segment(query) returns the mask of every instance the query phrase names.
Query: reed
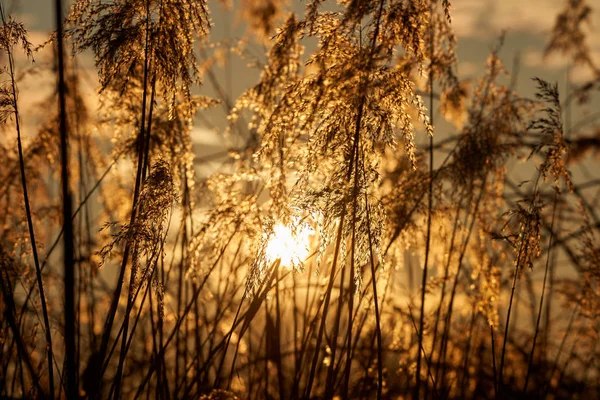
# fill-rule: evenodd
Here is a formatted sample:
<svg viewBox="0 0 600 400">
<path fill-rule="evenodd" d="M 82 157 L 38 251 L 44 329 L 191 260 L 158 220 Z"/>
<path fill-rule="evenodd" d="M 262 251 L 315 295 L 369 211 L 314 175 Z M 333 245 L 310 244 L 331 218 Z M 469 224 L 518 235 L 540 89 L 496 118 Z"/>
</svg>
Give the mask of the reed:
<svg viewBox="0 0 600 400">
<path fill-rule="evenodd" d="M 56 30 L 42 47 L 33 50 L 25 26 L 8 15 L 6 1 L 0 1 L 2 63 L 0 86 L 0 154 L 0 312 L 0 398 L 370 399 L 401 398 L 430 399 L 543 397 L 592 398 L 598 391 L 600 265 L 598 204 L 593 200 L 600 182 L 584 171 L 597 165 L 597 115 L 578 116 L 586 104 L 595 104 L 600 74 L 586 37 L 591 5 L 582 0 L 567 0 L 543 50 L 569 59 L 569 88 L 566 92 L 539 76 L 534 99 L 520 93 L 518 57 L 510 72 L 503 64 L 504 36 L 499 37 L 478 77 L 466 82 L 457 71 L 459 41 L 453 33 L 451 1 L 420 0 L 308 1 L 303 10 L 282 0 L 242 0 L 239 8 L 193 0 L 77 0 L 63 18 L 62 1 L 56 0 Z M 24 107 L 18 89 L 44 72 L 56 78 L 56 88 L 38 106 Z M 94 56 L 99 108 L 92 111 L 84 100 L 87 77 L 81 61 Z M 209 35 L 227 18 L 241 20 L 244 39 L 231 37 L 218 42 Z M 214 154 L 200 155 L 196 133 L 209 125 L 222 140 Z M 231 69 L 241 61 L 257 72 L 256 82 L 238 82 Z M 570 78 L 574 67 L 587 69 L 594 78 L 578 87 Z M 211 19 L 208 6 L 223 15 Z M 34 57 L 53 61 L 31 64 Z"/>
</svg>

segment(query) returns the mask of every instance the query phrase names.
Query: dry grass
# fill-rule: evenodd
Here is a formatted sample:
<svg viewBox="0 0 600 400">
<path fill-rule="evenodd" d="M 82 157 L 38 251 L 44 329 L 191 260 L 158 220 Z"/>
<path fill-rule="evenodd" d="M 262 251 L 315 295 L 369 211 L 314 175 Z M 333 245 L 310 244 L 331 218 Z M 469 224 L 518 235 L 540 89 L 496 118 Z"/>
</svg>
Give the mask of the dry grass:
<svg viewBox="0 0 600 400">
<path fill-rule="evenodd" d="M 304 14 L 286 14 L 286 1 L 246 1 L 239 15 L 266 50 L 258 81 L 235 100 L 213 72 L 224 55 L 236 52 L 247 58 L 252 48 L 233 40 L 209 43 L 211 22 L 205 0 L 78 0 L 47 46 L 71 45 L 78 52 L 94 53 L 99 80 L 100 110 L 90 112 L 81 98 L 77 55 L 59 57 L 57 90 L 46 101 L 54 108 L 36 132 L 22 132 L 18 93 L 19 79 L 34 79 L 16 70 L 14 53 L 33 55 L 25 27 L 2 12 L 0 39 L 6 65 L 0 89 L 0 118 L 6 139 L 0 140 L 3 159 L 0 173 L 0 398 L 194 398 L 198 399 L 423 398 L 593 398 L 599 395 L 600 265 L 598 204 L 594 199 L 600 181 L 572 171 L 585 166 L 598 145 L 598 130 L 592 117 L 573 122 L 573 109 L 597 97 L 598 75 L 582 26 L 592 9 L 582 0 L 566 1 L 545 52 L 559 52 L 594 72 L 595 80 L 560 94 L 556 85 L 537 77 L 537 99 L 523 98 L 512 84 L 517 78 L 501 62 L 502 37 L 489 56 L 483 75 L 471 83 L 458 78 L 450 1 L 348 0 L 335 6 L 319 0 L 309 1 Z M 200 176 L 191 133 L 197 119 L 219 104 L 227 113 L 221 169 L 207 177 Z M 219 99 L 196 95 L 204 77 Z"/>
</svg>

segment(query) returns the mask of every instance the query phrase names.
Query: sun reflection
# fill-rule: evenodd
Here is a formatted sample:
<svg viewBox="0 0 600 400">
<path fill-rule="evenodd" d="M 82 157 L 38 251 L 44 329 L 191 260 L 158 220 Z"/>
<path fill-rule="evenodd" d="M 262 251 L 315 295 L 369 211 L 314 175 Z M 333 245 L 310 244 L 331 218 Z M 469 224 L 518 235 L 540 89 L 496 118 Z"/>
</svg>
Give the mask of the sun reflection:
<svg viewBox="0 0 600 400">
<path fill-rule="evenodd" d="M 309 251 L 310 237 L 314 232 L 312 228 L 307 224 L 303 223 L 298 224 L 293 228 L 278 222 L 273 228 L 273 231 L 268 240 L 265 250 L 267 260 L 271 263 L 279 259 L 283 267 L 293 268 L 299 266 L 309 255 Z"/>
</svg>

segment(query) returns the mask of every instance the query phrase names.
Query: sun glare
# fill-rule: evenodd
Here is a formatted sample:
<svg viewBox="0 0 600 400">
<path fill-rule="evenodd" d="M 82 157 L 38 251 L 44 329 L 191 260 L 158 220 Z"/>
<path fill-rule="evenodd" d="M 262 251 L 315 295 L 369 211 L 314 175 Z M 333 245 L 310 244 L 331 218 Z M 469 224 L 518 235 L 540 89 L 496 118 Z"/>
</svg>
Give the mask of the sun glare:
<svg viewBox="0 0 600 400">
<path fill-rule="evenodd" d="M 271 263 L 279 259 L 282 266 L 289 268 L 295 267 L 301 264 L 309 255 L 309 251 L 310 236 L 314 233 L 308 224 L 300 224 L 294 229 L 281 223 L 279 223 L 274 226 L 272 234 L 268 240 L 265 251 L 267 259 Z"/>
</svg>

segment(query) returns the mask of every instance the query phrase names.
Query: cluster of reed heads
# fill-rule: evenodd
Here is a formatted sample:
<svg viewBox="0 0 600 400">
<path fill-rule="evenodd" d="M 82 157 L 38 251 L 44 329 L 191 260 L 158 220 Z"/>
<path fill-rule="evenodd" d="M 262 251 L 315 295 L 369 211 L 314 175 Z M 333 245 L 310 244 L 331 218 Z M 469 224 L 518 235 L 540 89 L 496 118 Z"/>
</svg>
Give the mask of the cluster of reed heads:
<svg viewBox="0 0 600 400">
<path fill-rule="evenodd" d="M 450 0 L 311 0 L 301 6 L 282 0 L 243 0 L 234 8 L 227 1 L 185 0 L 76 0 L 65 13 L 56 0 L 56 29 L 42 48 L 33 48 L 24 25 L 9 14 L 7 2 L 1 1 L 0 157 L 0 398 L 294 399 L 594 398 L 600 395 L 600 264 L 598 178 L 592 171 L 600 140 L 600 113 L 588 112 L 600 87 L 600 74 L 586 37 L 591 9 L 586 0 L 567 0 L 548 39 L 545 54 L 557 53 L 568 60 L 569 69 L 587 69 L 590 81 L 575 83 L 568 72 L 566 89 L 535 77 L 536 95 L 530 99 L 518 93 L 518 67 L 509 72 L 501 60 L 502 38 L 494 46 L 478 79 L 460 79 Z M 234 13 L 247 29 L 245 37 L 211 41 L 209 7 Z M 41 103 L 23 106 L 18 89 L 44 72 L 55 78 L 55 87 Z M 241 60 L 261 73 L 240 96 L 231 96 L 232 76 L 220 73 Z M 98 86 L 93 108 L 81 89 L 90 73 L 80 63 L 93 55 Z M 196 154 L 208 126 L 221 138 L 221 152 L 201 157 Z M 35 55 L 50 48 L 54 62 L 32 63 Z"/>
</svg>

